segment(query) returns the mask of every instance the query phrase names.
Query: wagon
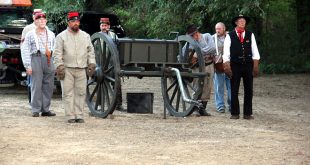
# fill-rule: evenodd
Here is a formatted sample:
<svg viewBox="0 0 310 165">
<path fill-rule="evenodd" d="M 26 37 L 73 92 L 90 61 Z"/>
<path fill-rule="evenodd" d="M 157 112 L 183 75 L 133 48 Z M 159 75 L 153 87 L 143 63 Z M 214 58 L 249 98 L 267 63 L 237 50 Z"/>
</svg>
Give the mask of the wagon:
<svg viewBox="0 0 310 165">
<path fill-rule="evenodd" d="M 87 77 L 86 96 L 86 102 L 91 113 L 95 116 L 105 118 L 115 110 L 118 95 L 118 91 L 121 87 L 121 77 L 136 77 L 140 78 L 147 77 L 157 77 L 161 78 L 161 89 L 164 105 L 164 109 L 169 111 L 171 115 L 178 117 L 184 117 L 190 115 L 194 110 L 195 106 L 202 106 L 200 98 L 204 83 L 205 76 L 210 76 L 204 71 L 205 65 L 201 50 L 192 38 L 186 35 L 177 36 L 175 40 L 143 39 L 136 39 L 124 38 L 114 39 L 103 33 L 96 33 L 91 36 L 91 40 L 95 50 L 96 66 L 96 71 L 93 77 Z M 197 62 L 193 64 L 190 59 L 194 52 L 197 54 Z M 191 50 L 189 47 L 191 44 Z"/>
</svg>

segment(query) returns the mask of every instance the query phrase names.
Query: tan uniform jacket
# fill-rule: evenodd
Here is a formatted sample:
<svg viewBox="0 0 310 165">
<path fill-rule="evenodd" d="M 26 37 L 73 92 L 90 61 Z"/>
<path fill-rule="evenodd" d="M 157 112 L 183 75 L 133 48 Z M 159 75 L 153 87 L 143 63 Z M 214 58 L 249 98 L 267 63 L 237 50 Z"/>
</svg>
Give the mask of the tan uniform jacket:
<svg viewBox="0 0 310 165">
<path fill-rule="evenodd" d="M 88 64 L 92 63 L 96 64 L 95 57 L 94 49 L 92 44 L 91 42 L 90 35 L 80 29 L 78 33 L 73 33 L 66 29 L 58 35 L 57 35 L 53 54 L 54 58 L 54 64 L 56 68 L 60 65 L 64 65 L 65 67 L 76 68 L 85 68 L 89 65 Z"/>
</svg>

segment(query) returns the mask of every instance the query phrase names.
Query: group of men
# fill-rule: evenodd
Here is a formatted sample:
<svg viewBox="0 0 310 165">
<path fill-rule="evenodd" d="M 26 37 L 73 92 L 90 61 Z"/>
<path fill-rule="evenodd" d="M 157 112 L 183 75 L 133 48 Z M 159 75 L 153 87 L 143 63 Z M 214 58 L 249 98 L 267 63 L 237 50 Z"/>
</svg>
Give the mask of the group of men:
<svg viewBox="0 0 310 165">
<path fill-rule="evenodd" d="M 63 95 L 64 107 L 68 123 L 84 123 L 83 110 L 85 104 L 86 90 L 86 74 L 91 77 L 95 73 L 96 63 L 94 49 L 93 44 L 92 46 L 90 35 L 79 28 L 80 24 L 79 12 L 69 12 L 67 18 L 67 29 L 62 32 L 55 37 L 55 34 L 46 27 L 47 21 L 46 14 L 40 9 L 35 9 L 33 13 L 33 23 L 25 27 L 23 31 L 21 46 L 21 53 L 24 66 L 28 75 L 31 76 L 31 102 L 30 100 L 32 115 L 34 117 L 45 116 L 56 116 L 56 113 L 50 111 L 51 100 L 53 92 L 55 71 L 57 79 L 61 81 Z M 109 31 L 110 27 L 110 23 L 109 18 L 100 18 L 100 26 L 101 32 L 106 33 L 111 37 L 115 37 L 114 33 Z M 120 99 L 118 103 L 118 108 L 122 108 Z"/>
<path fill-rule="evenodd" d="M 86 94 L 86 75 L 91 76 L 94 74 L 96 66 L 94 48 L 91 42 L 90 35 L 79 28 L 80 24 L 79 12 L 69 12 L 67 18 L 67 29 L 62 32 L 55 37 L 55 34 L 46 27 L 47 19 L 45 13 L 40 9 L 35 9 L 33 13 L 33 23 L 24 28 L 22 36 L 21 49 L 22 60 L 27 73 L 31 78 L 31 108 L 33 117 L 46 116 L 55 116 L 56 114 L 50 111 L 51 99 L 53 91 L 55 71 L 57 79 L 61 81 L 65 111 L 68 123 L 84 123 L 83 112 Z M 216 33 L 212 36 L 208 33 L 202 34 L 198 31 L 198 27 L 191 25 L 187 27 L 187 35 L 191 36 L 201 48 L 205 61 L 205 70 L 211 76 L 206 76 L 201 98 L 203 107 L 195 107 L 198 113 L 203 116 L 210 116 L 206 109 L 211 93 L 211 79 L 213 77 L 216 108 L 218 112 L 225 113 L 224 92 L 224 87 L 226 84 L 227 94 L 228 109 L 231 113 L 231 119 L 239 119 L 240 112 L 238 96 L 239 87 L 241 78 L 243 78 L 244 88 L 244 119 L 253 119 L 252 112 L 253 82 L 253 76 L 257 76 L 258 72 L 258 62 L 260 58 L 253 33 L 245 29 L 246 25 L 250 19 L 242 15 L 240 15 L 232 20 L 235 29 L 227 34 L 224 23 L 218 22 L 215 27 Z M 112 38 L 118 37 L 114 33 L 110 31 L 110 23 L 109 18 L 100 18 L 100 30 Z M 117 101 L 117 109 L 123 110 L 120 89 L 120 97 Z"/>
<path fill-rule="evenodd" d="M 212 85 L 211 80 L 213 77 L 215 100 L 216 108 L 218 112 L 225 113 L 224 89 L 226 85 L 228 110 L 231 114 L 230 119 L 240 119 L 240 109 L 238 95 L 241 78 L 243 79 L 244 95 L 243 118 L 249 120 L 254 119 L 252 109 L 253 87 L 253 77 L 258 76 L 258 66 L 260 57 L 257 46 L 254 34 L 246 29 L 246 25 L 250 22 L 250 18 L 242 15 L 232 18 L 232 24 L 234 28 L 231 32 L 227 32 L 224 23 L 220 22 L 216 24 L 215 29 L 216 33 L 212 36 L 208 33 L 203 34 L 199 32 L 199 28 L 194 25 L 189 25 L 186 30 L 187 34 L 197 43 L 200 48 L 205 61 L 205 71 L 210 76 L 206 76 L 202 93 L 200 99 L 202 102 L 203 106 L 195 107 L 197 115 L 206 116 L 211 116 L 207 111 L 206 106 L 210 98 Z M 189 58 L 197 58 L 195 54 Z M 190 61 L 196 61 L 191 59 L 190 59 Z"/>
</svg>

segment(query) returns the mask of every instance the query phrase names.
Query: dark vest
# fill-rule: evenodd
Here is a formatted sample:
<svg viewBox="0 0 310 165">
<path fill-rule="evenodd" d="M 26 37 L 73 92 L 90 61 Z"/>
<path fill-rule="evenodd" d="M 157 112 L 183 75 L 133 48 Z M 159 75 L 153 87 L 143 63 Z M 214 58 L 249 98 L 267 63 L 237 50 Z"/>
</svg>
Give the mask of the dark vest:
<svg viewBox="0 0 310 165">
<path fill-rule="evenodd" d="M 232 31 L 228 33 L 231 39 L 230 54 L 230 60 L 231 62 L 240 63 L 251 63 L 252 61 L 252 55 L 251 42 L 251 38 L 252 32 L 248 31 L 245 31 L 245 34 L 244 41 L 242 44 L 240 41 L 235 30 Z"/>
</svg>

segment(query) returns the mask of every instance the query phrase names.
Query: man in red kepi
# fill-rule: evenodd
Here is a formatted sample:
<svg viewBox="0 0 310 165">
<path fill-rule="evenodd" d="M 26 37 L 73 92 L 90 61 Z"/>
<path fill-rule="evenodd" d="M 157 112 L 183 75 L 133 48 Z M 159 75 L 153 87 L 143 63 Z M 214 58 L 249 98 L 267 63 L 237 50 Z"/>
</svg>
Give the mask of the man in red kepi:
<svg viewBox="0 0 310 165">
<path fill-rule="evenodd" d="M 100 18 L 100 29 L 102 33 L 105 33 L 113 39 L 117 39 L 117 36 L 114 32 L 110 31 L 110 23 L 109 18 Z"/>
<path fill-rule="evenodd" d="M 108 36 L 112 38 L 112 40 L 114 40 L 118 38 L 116 34 L 110 30 L 110 22 L 109 18 L 100 18 L 100 29 L 101 31 L 99 32 L 107 34 Z M 118 92 L 118 96 L 117 101 L 116 110 L 123 111 L 125 111 L 124 107 L 122 105 L 122 93 L 121 86 L 118 91 L 116 92 Z"/>
<path fill-rule="evenodd" d="M 244 98 L 243 115 L 244 119 L 255 119 L 252 115 L 252 109 L 253 87 L 253 75 L 254 77 L 258 76 L 258 67 L 260 56 L 257 46 L 254 34 L 246 29 L 246 25 L 250 22 L 250 18 L 242 15 L 236 16 L 238 17 L 233 18 L 232 23 L 235 29 L 228 34 L 225 39 L 224 44 L 224 52 L 223 56 L 224 68 L 225 73 L 231 78 L 231 115 L 230 119 L 239 119 L 240 111 L 238 96 L 239 89 L 240 83 L 241 78 L 243 78 L 244 92 Z"/>
<path fill-rule="evenodd" d="M 54 62 L 56 69 L 56 75 L 59 80 L 63 80 L 63 92 L 64 106 L 68 119 L 68 123 L 84 123 L 83 115 L 83 111 L 85 103 L 86 91 L 86 72 L 89 76 L 93 76 L 96 66 L 94 50 L 91 40 L 90 35 L 80 29 L 79 30 L 80 22 L 80 18 L 78 12 L 69 12 L 68 15 L 68 28 L 55 37 L 56 39 L 54 53 Z M 84 71 L 87 67 L 87 72 Z"/>
</svg>

